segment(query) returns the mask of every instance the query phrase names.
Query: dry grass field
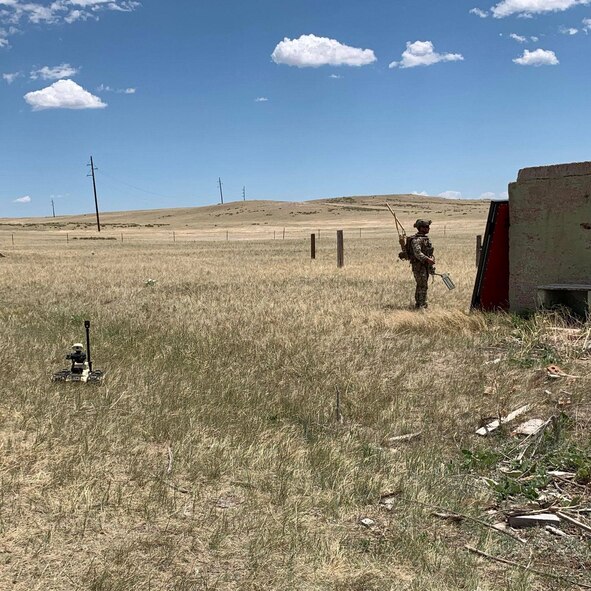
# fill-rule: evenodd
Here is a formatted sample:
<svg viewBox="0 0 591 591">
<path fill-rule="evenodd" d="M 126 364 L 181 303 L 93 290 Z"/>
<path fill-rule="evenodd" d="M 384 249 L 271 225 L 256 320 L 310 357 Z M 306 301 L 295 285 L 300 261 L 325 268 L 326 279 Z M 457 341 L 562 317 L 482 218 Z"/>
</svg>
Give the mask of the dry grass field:
<svg viewBox="0 0 591 591">
<path fill-rule="evenodd" d="M 486 526 L 503 520 L 503 512 L 517 505 L 542 506 L 543 477 L 550 468 L 576 471 L 577 480 L 564 483 L 560 500 L 585 509 L 588 495 L 591 406 L 587 324 L 567 330 L 566 320 L 546 314 L 524 319 L 468 313 L 475 272 L 474 236 L 483 232 L 488 204 L 451 202 L 392 196 L 409 231 L 413 220 L 425 211 L 431 216 L 439 270 L 450 272 L 458 288 L 450 293 L 439 280 L 430 286 L 430 310 L 421 313 L 408 309 L 414 288 L 409 267 L 397 259 L 396 237 L 382 198 L 283 204 L 258 202 L 175 212 L 104 214 L 103 240 L 93 240 L 92 218 L 0 221 L 0 323 L 0 588 L 21 591 L 234 590 L 445 591 L 574 589 L 576 582 L 591 585 L 589 543 L 580 528 L 563 527 L 568 537 L 557 537 L 540 528 L 518 531 L 525 544 Z M 484 439 L 473 434 L 485 418 L 500 416 L 528 402 L 533 407 L 526 417 L 557 417 L 513 476 L 498 469 L 519 444 L 506 427 Z M 64 358 L 73 342 L 83 340 L 83 320 L 92 320 L 94 366 L 107 372 L 104 385 L 53 384 L 51 373 L 68 365 Z M 466 545 L 562 578 L 550 578 L 481 558 L 466 550 Z M 336 269 L 334 228 L 345 228 L 345 269 Z M 321 230 L 316 262 L 309 258 L 309 229 Z M 557 362 L 569 376 L 548 382 L 544 367 Z M 418 432 L 422 435 L 408 442 L 389 442 L 389 437 Z M 479 520 L 440 518 L 432 512 L 459 514 Z"/>
</svg>

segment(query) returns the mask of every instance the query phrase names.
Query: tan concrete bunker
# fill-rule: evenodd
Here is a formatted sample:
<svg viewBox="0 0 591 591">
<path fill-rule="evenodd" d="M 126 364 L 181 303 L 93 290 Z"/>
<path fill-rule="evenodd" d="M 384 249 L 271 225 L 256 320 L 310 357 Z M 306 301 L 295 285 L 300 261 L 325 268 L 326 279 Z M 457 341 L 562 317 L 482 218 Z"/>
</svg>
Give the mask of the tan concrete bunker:
<svg viewBox="0 0 591 591">
<path fill-rule="evenodd" d="M 517 181 L 509 185 L 509 205 L 510 215 L 509 244 L 509 303 L 511 311 L 522 312 L 541 307 L 565 306 L 580 314 L 589 314 L 591 307 L 591 162 L 585 162 L 521 169 Z"/>
</svg>

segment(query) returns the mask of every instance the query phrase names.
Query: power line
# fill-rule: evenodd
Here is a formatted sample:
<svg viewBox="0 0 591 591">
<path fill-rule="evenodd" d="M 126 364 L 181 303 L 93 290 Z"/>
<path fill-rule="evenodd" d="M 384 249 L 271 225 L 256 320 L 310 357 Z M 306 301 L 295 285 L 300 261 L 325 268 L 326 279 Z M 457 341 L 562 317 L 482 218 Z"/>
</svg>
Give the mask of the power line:
<svg viewBox="0 0 591 591">
<path fill-rule="evenodd" d="M 118 183 L 122 184 L 129 187 L 141 192 L 168 199 L 187 199 L 183 197 L 165 195 L 148 190 L 126 182 L 121 180 L 117 178 L 112 175 L 105 173 L 103 169 L 101 169 L 101 175 L 103 175 Z"/>
</svg>

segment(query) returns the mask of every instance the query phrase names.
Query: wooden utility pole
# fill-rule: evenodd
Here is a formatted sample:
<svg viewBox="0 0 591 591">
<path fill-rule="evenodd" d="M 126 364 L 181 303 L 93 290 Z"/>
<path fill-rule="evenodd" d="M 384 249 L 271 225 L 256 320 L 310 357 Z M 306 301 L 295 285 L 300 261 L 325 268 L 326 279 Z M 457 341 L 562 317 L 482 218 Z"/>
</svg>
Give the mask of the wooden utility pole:
<svg viewBox="0 0 591 591">
<path fill-rule="evenodd" d="M 220 203 L 223 204 L 224 204 L 223 198 L 223 194 L 221 177 L 219 177 L 218 181 L 219 185 L 220 195 Z"/>
<path fill-rule="evenodd" d="M 246 201 L 246 193 L 245 186 L 243 186 L 242 195 L 243 193 L 243 201 Z"/>
<path fill-rule="evenodd" d="M 53 217 L 54 218 L 56 217 L 55 214 L 54 200 L 52 199 L 51 201 Z"/>
<path fill-rule="evenodd" d="M 311 258 L 313 261 L 316 257 L 316 236 L 313 232 L 311 235 Z"/>
<path fill-rule="evenodd" d="M 94 196 L 96 213 L 97 227 L 99 233 L 101 230 L 100 225 L 100 221 L 97 195 L 95 175 L 95 169 L 93 161 L 93 157 L 91 155 L 90 160 L 91 176 L 92 176 Z"/>
</svg>

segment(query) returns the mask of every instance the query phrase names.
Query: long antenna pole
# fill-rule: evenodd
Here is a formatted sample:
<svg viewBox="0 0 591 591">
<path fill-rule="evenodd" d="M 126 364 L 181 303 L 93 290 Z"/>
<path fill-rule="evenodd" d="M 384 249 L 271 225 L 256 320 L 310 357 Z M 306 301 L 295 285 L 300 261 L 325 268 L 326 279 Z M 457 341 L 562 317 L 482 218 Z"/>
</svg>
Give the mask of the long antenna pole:
<svg viewBox="0 0 591 591">
<path fill-rule="evenodd" d="M 52 206 L 53 218 L 57 217 L 55 215 L 55 213 L 54 201 L 52 198 L 51 203 Z"/>
<path fill-rule="evenodd" d="M 85 319 L 84 324 L 86 332 L 87 355 L 88 366 L 89 364 L 89 369 L 92 373 L 92 362 L 91 358 L 90 339 L 90 321 Z"/>
<path fill-rule="evenodd" d="M 91 176 L 92 176 L 94 196 L 96 213 L 97 227 L 99 233 L 101 229 L 100 227 L 100 223 L 98 203 L 96 187 L 95 173 L 95 169 L 93 161 L 93 157 L 91 155 L 90 160 Z"/>
<path fill-rule="evenodd" d="M 223 198 L 222 184 L 221 177 L 219 177 L 218 182 L 219 183 L 220 195 L 221 204 L 223 204 L 224 203 Z"/>
</svg>

